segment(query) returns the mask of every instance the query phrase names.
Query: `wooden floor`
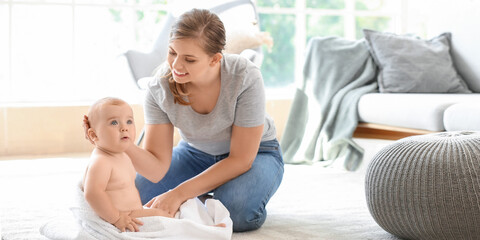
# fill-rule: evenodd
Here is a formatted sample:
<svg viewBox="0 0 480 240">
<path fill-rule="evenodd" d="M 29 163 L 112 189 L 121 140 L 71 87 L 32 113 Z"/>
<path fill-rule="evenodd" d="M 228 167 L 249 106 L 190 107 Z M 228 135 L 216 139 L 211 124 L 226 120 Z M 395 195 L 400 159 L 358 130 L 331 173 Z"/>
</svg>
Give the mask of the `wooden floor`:
<svg viewBox="0 0 480 240">
<path fill-rule="evenodd" d="M 384 125 L 368 123 L 359 123 L 352 137 L 359 138 L 368 138 L 379 139 L 392 140 L 396 140 L 407 137 L 416 135 L 420 135 L 427 134 L 435 132 L 425 130 L 395 127 Z"/>
</svg>

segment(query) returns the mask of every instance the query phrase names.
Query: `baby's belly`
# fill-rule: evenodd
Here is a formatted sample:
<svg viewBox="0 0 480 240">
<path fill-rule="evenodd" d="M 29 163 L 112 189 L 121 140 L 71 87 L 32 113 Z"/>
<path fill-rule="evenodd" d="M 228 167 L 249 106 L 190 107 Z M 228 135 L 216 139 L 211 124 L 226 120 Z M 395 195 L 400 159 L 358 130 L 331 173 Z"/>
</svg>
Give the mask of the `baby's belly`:
<svg viewBox="0 0 480 240">
<path fill-rule="evenodd" d="M 137 209 L 142 209 L 142 206 L 138 191 L 135 187 L 131 188 L 126 188 L 107 191 L 107 193 L 110 197 L 115 207 L 121 211 L 129 211 Z"/>
</svg>

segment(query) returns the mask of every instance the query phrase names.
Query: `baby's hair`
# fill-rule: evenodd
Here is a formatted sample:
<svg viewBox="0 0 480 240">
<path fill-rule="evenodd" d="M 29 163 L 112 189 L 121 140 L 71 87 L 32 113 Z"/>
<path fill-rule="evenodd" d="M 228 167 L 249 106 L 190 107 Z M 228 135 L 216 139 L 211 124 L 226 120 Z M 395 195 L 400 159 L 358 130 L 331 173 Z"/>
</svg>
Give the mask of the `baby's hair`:
<svg viewBox="0 0 480 240">
<path fill-rule="evenodd" d="M 92 126 L 92 120 L 95 120 L 98 113 L 98 109 L 102 106 L 106 104 L 114 105 L 118 105 L 127 104 L 124 100 L 118 98 L 110 97 L 107 97 L 100 99 L 93 103 L 89 109 L 87 117 L 88 117 L 88 122 L 91 128 Z"/>
</svg>

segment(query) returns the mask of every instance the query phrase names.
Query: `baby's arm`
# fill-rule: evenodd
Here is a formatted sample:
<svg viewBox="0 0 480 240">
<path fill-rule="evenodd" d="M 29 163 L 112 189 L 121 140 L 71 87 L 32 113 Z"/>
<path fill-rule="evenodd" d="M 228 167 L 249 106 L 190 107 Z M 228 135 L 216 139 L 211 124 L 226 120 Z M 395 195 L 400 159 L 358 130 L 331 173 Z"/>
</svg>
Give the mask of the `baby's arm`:
<svg viewBox="0 0 480 240">
<path fill-rule="evenodd" d="M 124 232 L 126 228 L 132 231 L 138 231 L 137 224 L 143 224 L 139 221 L 129 216 L 129 212 L 120 212 L 113 204 L 106 192 L 106 188 L 111 175 L 111 172 L 113 168 L 112 163 L 104 158 L 100 157 L 92 160 L 85 177 L 84 190 L 85 198 L 94 211 L 104 220 L 114 225 Z"/>
<path fill-rule="evenodd" d="M 119 219 L 120 215 L 119 210 L 115 208 L 110 198 L 105 191 L 111 174 L 112 168 L 113 167 L 109 161 L 101 158 L 97 158 L 93 159 L 89 166 L 85 177 L 84 188 L 84 192 L 86 200 L 96 213 L 103 219 L 108 222 L 113 224 Z"/>
</svg>

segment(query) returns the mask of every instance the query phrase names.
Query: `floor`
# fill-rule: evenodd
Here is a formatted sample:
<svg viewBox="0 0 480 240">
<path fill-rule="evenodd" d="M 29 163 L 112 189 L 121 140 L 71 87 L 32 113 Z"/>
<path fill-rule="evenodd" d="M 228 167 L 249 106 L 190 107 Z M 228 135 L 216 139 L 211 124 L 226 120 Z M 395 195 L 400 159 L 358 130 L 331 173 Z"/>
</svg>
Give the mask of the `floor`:
<svg viewBox="0 0 480 240">
<path fill-rule="evenodd" d="M 236 240 L 251 239 L 257 240 L 276 239 L 282 240 L 297 239 L 398 239 L 379 227 L 369 213 L 365 200 L 364 187 L 364 174 L 368 166 L 369 160 L 382 148 L 392 142 L 390 141 L 363 139 L 355 139 L 365 150 L 365 160 L 357 172 L 349 172 L 336 168 L 326 168 L 315 165 L 310 166 L 302 165 L 286 165 L 285 175 L 282 184 L 277 192 L 267 205 L 268 217 L 266 222 L 259 230 L 245 233 L 234 233 L 232 239 Z M 0 191 L 3 195 L 0 199 L 0 231 L 4 240 L 17 239 L 45 239 L 37 230 L 47 219 L 69 215 L 68 206 L 72 204 L 71 187 L 81 176 L 88 161 L 88 154 L 75 154 L 59 156 L 27 156 L 19 157 L 12 161 L 0 161 Z"/>
</svg>

